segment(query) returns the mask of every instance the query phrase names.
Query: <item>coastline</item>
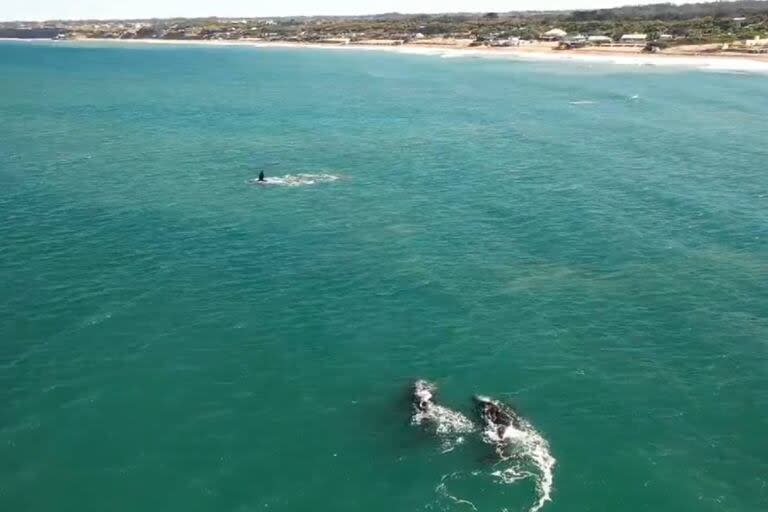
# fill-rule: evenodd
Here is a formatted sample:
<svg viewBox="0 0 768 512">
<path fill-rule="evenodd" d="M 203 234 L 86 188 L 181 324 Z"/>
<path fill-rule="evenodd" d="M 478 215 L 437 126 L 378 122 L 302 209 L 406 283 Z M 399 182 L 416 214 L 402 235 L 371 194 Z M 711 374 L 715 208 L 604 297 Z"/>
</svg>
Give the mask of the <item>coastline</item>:
<svg viewBox="0 0 768 512">
<path fill-rule="evenodd" d="M 547 45 L 537 44 L 528 46 L 495 48 L 481 47 L 462 47 L 454 45 L 434 44 L 381 45 L 377 44 L 334 44 L 267 41 L 250 39 L 230 40 L 179 40 L 157 39 L 101 39 L 93 38 L 71 39 L 59 41 L 47 39 L 22 39 L 0 38 L 0 41 L 43 42 L 58 44 L 82 43 L 86 44 L 173 45 L 235 47 L 247 47 L 267 49 L 312 49 L 346 51 L 377 51 L 415 55 L 436 56 L 442 58 L 482 58 L 506 60 L 545 61 L 660 67 L 678 67 L 712 71 L 768 73 L 768 55 L 724 54 L 700 54 L 677 51 L 667 51 L 663 53 L 643 53 L 634 48 L 598 47 L 558 51 Z"/>
</svg>

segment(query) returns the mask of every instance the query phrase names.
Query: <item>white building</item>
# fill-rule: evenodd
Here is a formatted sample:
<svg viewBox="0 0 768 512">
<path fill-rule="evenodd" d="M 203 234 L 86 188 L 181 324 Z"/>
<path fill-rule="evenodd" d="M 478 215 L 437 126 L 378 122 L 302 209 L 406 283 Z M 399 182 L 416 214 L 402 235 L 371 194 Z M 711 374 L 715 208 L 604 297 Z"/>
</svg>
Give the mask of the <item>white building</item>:
<svg viewBox="0 0 768 512">
<path fill-rule="evenodd" d="M 497 39 L 492 42 L 490 46 L 505 47 L 515 47 L 519 46 L 523 43 L 520 38 L 516 37 L 512 37 L 505 39 Z"/>
<path fill-rule="evenodd" d="M 631 43 L 635 44 L 644 43 L 647 41 L 647 34 L 636 33 L 632 34 L 625 34 L 621 36 L 620 41 L 623 43 Z"/>
<path fill-rule="evenodd" d="M 609 44 L 613 42 L 613 41 L 610 37 L 602 35 L 597 35 L 593 36 L 589 36 L 588 38 L 588 42 L 595 44 Z"/>
<path fill-rule="evenodd" d="M 328 37 L 321 40 L 322 42 L 330 44 L 337 44 L 346 45 L 350 43 L 352 39 L 345 37 Z"/>
</svg>

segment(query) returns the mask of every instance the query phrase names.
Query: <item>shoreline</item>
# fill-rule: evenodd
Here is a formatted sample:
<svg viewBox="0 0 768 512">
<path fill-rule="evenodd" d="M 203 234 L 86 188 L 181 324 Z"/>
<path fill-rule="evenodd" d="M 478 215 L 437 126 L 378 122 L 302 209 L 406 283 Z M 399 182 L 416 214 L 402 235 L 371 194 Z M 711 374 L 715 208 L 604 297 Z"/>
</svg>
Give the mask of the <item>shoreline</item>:
<svg viewBox="0 0 768 512">
<path fill-rule="evenodd" d="M 482 47 L 471 48 L 452 45 L 405 44 L 401 45 L 306 43 L 241 39 L 237 40 L 179 40 L 157 39 L 106 39 L 88 38 L 61 40 L 0 38 L 0 41 L 39 42 L 62 44 L 83 43 L 87 44 L 170 45 L 225 47 L 246 47 L 268 49 L 310 49 L 348 51 L 377 51 L 410 55 L 436 56 L 442 58 L 483 58 L 505 60 L 625 65 L 655 67 L 678 67 L 712 71 L 768 73 L 768 55 L 699 54 L 682 52 L 646 53 L 626 48 L 600 47 L 559 51 L 545 45 L 494 48 Z"/>
</svg>

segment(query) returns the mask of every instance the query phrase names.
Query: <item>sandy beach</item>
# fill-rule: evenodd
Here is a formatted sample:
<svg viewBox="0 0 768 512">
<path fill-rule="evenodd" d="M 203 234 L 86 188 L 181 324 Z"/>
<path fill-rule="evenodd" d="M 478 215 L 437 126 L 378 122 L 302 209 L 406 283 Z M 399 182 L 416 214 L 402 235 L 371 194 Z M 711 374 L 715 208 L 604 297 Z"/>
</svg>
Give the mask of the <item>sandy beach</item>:
<svg viewBox="0 0 768 512">
<path fill-rule="evenodd" d="M 401 45 L 363 44 L 338 44 L 279 42 L 250 39 L 230 40 L 101 39 L 84 38 L 54 42 L 62 44 L 80 43 L 93 44 L 124 44 L 234 46 L 265 48 L 317 49 L 343 51 L 383 51 L 393 53 L 436 56 L 443 58 L 485 58 L 519 60 L 557 61 L 638 66 L 682 67 L 725 72 L 745 72 L 768 73 L 768 55 L 739 54 L 709 51 L 704 53 L 706 46 L 672 48 L 659 53 L 643 53 L 639 47 L 602 46 L 568 50 L 556 50 L 553 43 L 536 43 L 515 47 L 474 47 L 446 44 L 416 43 Z M 20 40 L 16 41 L 52 41 L 48 40 Z"/>
</svg>

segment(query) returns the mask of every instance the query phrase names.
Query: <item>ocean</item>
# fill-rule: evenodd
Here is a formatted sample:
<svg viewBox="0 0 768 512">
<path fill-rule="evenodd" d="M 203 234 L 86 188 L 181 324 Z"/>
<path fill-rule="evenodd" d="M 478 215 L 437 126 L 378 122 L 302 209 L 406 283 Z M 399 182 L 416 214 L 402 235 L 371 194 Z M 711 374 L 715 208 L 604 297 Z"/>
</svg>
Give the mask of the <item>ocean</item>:
<svg viewBox="0 0 768 512">
<path fill-rule="evenodd" d="M 768 81 L 761 74 L 708 72 L 687 68 L 456 58 L 376 52 L 192 46 L 3 42 L 0 50 L 0 510 L 20 512 L 249 511 L 556 511 L 755 512 L 768 509 Z M 513 406 L 524 424 L 507 457 L 499 456 L 472 405 L 476 394 Z M 436 404 L 473 427 L 449 433 L 414 420 L 409 392 L 416 378 L 437 385 Z M 263 169 L 267 184 L 251 182 Z"/>
</svg>

